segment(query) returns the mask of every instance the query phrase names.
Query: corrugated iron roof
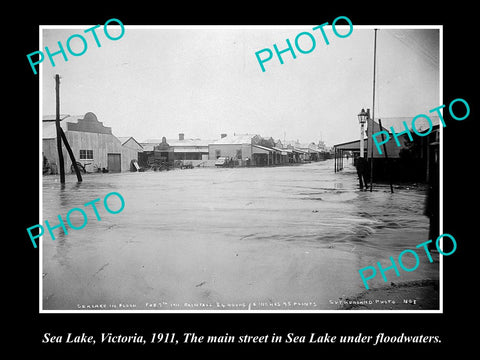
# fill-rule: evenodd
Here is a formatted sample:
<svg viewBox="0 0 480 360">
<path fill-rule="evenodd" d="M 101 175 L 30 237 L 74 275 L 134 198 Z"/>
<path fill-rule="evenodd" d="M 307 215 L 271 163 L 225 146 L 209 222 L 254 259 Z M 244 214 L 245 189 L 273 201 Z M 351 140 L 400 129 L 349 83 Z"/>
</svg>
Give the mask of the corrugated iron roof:
<svg viewBox="0 0 480 360">
<path fill-rule="evenodd" d="M 252 153 L 269 153 L 273 150 L 262 146 L 256 145 L 252 145 Z"/>
<path fill-rule="evenodd" d="M 184 146 L 203 146 L 205 147 L 214 142 L 214 140 L 204 140 L 196 138 L 197 139 L 193 139 L 189 138 L 191 139 L 178 140 L 180 139 L 166 139 L 166 143 L 173 147 Z M 163 139 L 156 139 L 152 138 L 154 139 L 147 139 L 143 142 L 140 144 L 153 144 L 157 145 L 161 143 Z"/>
<path fill-rule="evenodd" d="M 131 139 L 136 140 L 131 137 L 123 137 L 117 136 L 117 137 L 120 141 L 122 144 L 122 145 L 127 142 L 127 141 Z"/>
<path fill-rule="evenodd" d="M 141 143 L 142 148 L 143 146 L 143 151 L 154 151 L 154 146 L 159 145 L 157 144 L 151 144 L 145 143 Z"/>
<path fill-rule="evenodd" d="M 237 135 L 227 135 L 226 137 L 219 139 L 215 140 L 210 144 L 220 144 L 224 145 L 233 144 L 251 144 L 254 137 L 258 136 L 259 135 L 251 134 L 241 134 Z"/>
<path fill-rule="evenodd" d="M 271 152 L 269 151 L 274 151 L 274 149 L 270 148 L 260 145 L 255 145 L 255 144 L 251 146 L 255 147 Z"/>
<path fill-rule="evenodd" d="M 174 154 L 175 153 L 203 153 L 208 152 L 208 148 L 204 147 L 182 147 L 184 148 L 177 147 L 173 149 Z"/>
<path fill-rule="evenodd" d="M 56 126 L 55 122 L 56 118 L 56 115 L 44 115 L 42 118 L 42 139 L 52 139 L 56 138 Z M 79 119 L 83 119 L 85 115 L 76 115 L 60 114 L 60 125 L 63 130 L 67 132 L 67 123 L 77 123 Z"/>
<path fill-rule="evenodd" d="M 143 148 L 143 146 L 137 141 L 136 140 L 136 139 L 131 136 L 124 137 L 114 136 L 118 138 L 120 141 L 122 145 L 123 145 L 129 141 L 131 139 L 137 144 L 141 147 Z"/>
<path fill-rule="evenodd" d="M 360 148 L 360 140 L 355 140 L 347 142 L 346 142 L 333 145 L 334 148 L 344 150 L 359 150 Z M 364 142 L 366 145 L 367 139 L 367 138 L 364 138 Z"/>
<path fill-rule="evenodd" d="M 55 121 L 44 121 L 42 124 L 42 139 L 55 139 L 56 137 L 56 125 Z M 67 128 L 66 122 L 60 121 L 60 126 L 65 132 Z"/>
<path fill-rule="evenodd" d="M 302 143 L 298 142 L 292 146 L 296 147 L 294 148 L 306 149 L 310 148 L 311 143 Z"/>
<path fill-rule="evenodd" d="M 213 140 L 192 139 L 186 139 L 182 140 L 176 139 L 167 139 L 167 142 L 170 146 L 175 147 L 183 147 L 181 146 L 190 147 L 208 147 L 209 143 L 213 143 Z"/>
<path fill-rule="evenodd" d="M 56 119 L 56 115 L 44 115 L 42 118 L 43 121 L 55 121 Z M 60 121 L 61 121 L 70 116 L 69 114 L 61 114 L 59 115 Z"/>
<path fill-rule="evenodd" d="M 162 142 L 162 139 L 145 139 L 145 140 L 140 143 L 142 144 L 158 144 Z"/>
</svg>

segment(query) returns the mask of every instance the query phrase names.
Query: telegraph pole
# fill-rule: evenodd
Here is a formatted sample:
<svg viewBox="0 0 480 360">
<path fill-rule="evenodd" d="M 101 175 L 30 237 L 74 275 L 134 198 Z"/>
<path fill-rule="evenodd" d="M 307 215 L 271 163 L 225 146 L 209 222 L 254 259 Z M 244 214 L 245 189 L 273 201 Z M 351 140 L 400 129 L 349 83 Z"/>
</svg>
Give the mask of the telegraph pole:
<svg viewBox="0 0 480 360">
<path fill-rule="evenodd" d="M 59 90 L 59 85 L 60 83 L 59 76 L 58 73 L 55 77 L 56 83 L 56 124 L 57 144 L 57 148 L 59 156 L 60 170 L 60 180 L 63 185 L 65 182 L 64 159 L 61 145 L 63 140 L 67 151 L 69 155 L 73 166 L 75 170 L 78 182 L 82 182 L 82 177 L 79 169 L 77 165 L 75 157 L 64 132 L 60 125 L 60 113 Z"/>
<path fill-rule="evenodd" d="M 60 123 L 60 97 L 59 93 L 60 77 L 56 73 L 55 78 L 56 87 L 55 85 L 56 93 L 56 128 L 57 148 L 59 161 L 60 179 L 61 184 L 65 184 L 65 176 L 64 161 L 62 149 L 62 143 Z"/>
<path fill-rule="evenodd" d="M 376 51 L 377 33 L 377 29 L 374 29 L 374 51 L 373 72 L 373 94 L 372 115 L 371 123 L 372 125 L 372 131 L 370 132 L 370 136 L 373 136 L 373 128 L 374 122 L 375 116 L 374 118 L 375 106 L 375 91 L 376 69 Z M 372 141 L 371 151 L 370 182 L 370 192 L 372 192 L 373 186 L 373 164 L 374 160 L 373 157 L 373 139 Z"/>
</svg>

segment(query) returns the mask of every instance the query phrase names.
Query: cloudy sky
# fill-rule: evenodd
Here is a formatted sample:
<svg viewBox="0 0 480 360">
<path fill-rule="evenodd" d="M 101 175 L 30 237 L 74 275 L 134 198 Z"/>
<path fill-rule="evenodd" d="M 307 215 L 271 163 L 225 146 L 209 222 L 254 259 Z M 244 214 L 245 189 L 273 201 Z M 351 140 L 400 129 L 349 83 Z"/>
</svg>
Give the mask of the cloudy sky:
<svg viewBox="0 0 480 360">
<path fill-rule="evenodd" d="M 87 52 L 77 58 L 66 52 L 69 60 L 65 62 L 61 55 L 55 56 L 56 67 L 52 67 L 47 57 L 41 67 L 41 115 L 55 114 L 55 74 L 61 75 L 61 113 L 75 115 L 92 112 L 118 136 L 133 136 L 140 142 L 149 138 L 176 138 L 181 131 L 188 138 L 216 139 L 223 133 L 251 133 L 306 142 L 324 140 L 328 146 L 358 138 L 359 129 L 357 115 L 361 109 L 372 107 L 374 31 L 373 27 L 357 26 L 348 38 L 335 37 L 330 27 L 324 28 L 330 44 L 324 43 L 318 30 L 311 30 L 316 25 L 236 27 L 203 26 L 189 27 L 154 27 L 130 26 L 126 23 L 124 36 L 115 42 L 105 37 L 101 26 L 96 32 L 102 47 L 98 48 L 91 34 L 84 34 L 82 30 L 92 26 L 69 28 L 42 28 L 42 47 L 48 46 L 52 52 L 58 50 L 58 41 L 64 43 L 73 34 L 83 34 L 88 44 Z M 426 28 L 418 29 L 380 26 L 377 35 L 377 83 L 375 117 L 412 117 L 440 105 L 440 77 L 439 30 Z M 297 53 L 296 59 L 285 53 L 283 66 L 276 57 L 265 63 L 266 72 L 262 72 L 255 55 L 256 51 L 276 45 L 281 49 L 285 48 L 287 38 L 294 44 L 295 36 L 305 30 L 316 37 L 316 48 L 309 54 Z M 71 41 L 72 50 L 79 52 L 82 48 L 81 41 L 77 38 Z M 347 33 L 347 28 L 338 27 L 340 33 Z M 111 27 L 112 36 L 119 35 Z"/>
</svg>

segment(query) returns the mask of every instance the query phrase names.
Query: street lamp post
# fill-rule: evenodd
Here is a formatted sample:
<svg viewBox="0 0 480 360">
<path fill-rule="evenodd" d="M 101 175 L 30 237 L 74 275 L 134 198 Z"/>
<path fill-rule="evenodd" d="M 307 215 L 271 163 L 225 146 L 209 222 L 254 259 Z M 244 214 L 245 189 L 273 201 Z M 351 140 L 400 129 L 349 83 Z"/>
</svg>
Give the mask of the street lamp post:
<svg viewBox="0 0 480 360">
<path fill-rule="evenodd" d="M 364 128 L 365 124 L 370 118 L 370 110 L 365 111 L 363 108 L 358 115 L 358 121 L 359 119 L 361 133 L 360 134 L 360 155 L 356 163 L 357 172 L 359 180 L 360 189 L 363 189 L 364 185 L 367 186 L 366 171 L 367 166 L 366 161 L 364 158 Z"/>
<path fill-rule="evenodd" d="M 364 126 L 368 119 L 369 119 L 370 114 L 370 108 L 369 110 L 368 108 L 366 112 L 363 108 L 359 114 L 358 113 L 358 118 L 360 125 L 360 157 L 364 158 Z"/>
</svg>

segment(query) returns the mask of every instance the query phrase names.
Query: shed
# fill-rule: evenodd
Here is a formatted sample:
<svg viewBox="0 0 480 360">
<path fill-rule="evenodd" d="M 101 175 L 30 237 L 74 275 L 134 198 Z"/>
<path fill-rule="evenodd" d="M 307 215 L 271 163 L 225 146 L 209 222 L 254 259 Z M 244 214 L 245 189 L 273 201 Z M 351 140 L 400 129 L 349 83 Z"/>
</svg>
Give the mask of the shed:
<svg viewBox="0 0 480 360">
<path fill-rule="evenodd" d="M 128 168 L 132 169 L 132 159 L 138 163 L 139 159 L 139 154 L 143 152 L 143 148 L 141 144 L 137 142 L 134 138 L 130 136 L 131 137 L 118 137 L 121 143 L 122 149 L 122 171 Z"/>
</svg>

